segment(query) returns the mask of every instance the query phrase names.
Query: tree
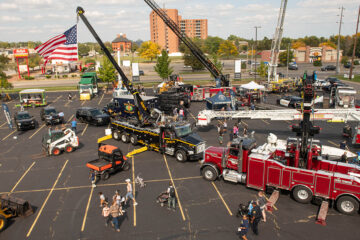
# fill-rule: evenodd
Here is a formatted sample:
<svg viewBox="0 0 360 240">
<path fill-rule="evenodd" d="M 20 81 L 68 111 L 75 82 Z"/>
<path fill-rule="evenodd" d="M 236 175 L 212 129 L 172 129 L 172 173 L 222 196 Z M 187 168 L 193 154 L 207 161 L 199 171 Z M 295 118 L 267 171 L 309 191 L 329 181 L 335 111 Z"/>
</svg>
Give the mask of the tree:
<svg viewBox="0 0 360 240">
<path fill-rule="evenodd" d="M 218 69 L 221 71 L 223 70 L 223 66 L 222 64 L 218 59 L 217 55 L 212 55 L 212 61 L 213 63 L 216 67 Z"/>
<path fill-rule="evenodd" d="M 171 60 L 165 50 L 162 50 L 161 55 L 161 56 L 157 58 L 157 62 L 155 66 L 154 65 L 154 69 L 163 80 L 168 79 L 168 78 L 172 73 L 174 68 L 170 67 Z"/>
<path fill-rule="evenodd" d="M 290 50 L 291 51 L 285 50 L 287 51 L 284 51 L 280 53 L 279 54 L 279 62 L 284 65 L 288 64 L 287 63 L 288 55 L 288 51 L 289 53 L 289 62 L 291 62 L 294 57 L 294 52 Z"/>
<path fill-rule="evenodd" d="M 87 56 L 90 50 L 90 48 L 87 44 L 83 43 L 78 43 L 78 54 L 81 56 Z"/>
<path fill-rule="evenodd" d="M 139 49 L 139 45 L 135 42 L 132 42 L 131 48 L 131 52 L 133 53 L 137 51 Z"/>
<path fill-rule="evenodd" d="M 117 77 L 114 66 L 113 66 L 108 58 L 104 56 L 103 59 L 102 65 L 99 69 L 99 78 L 102 79 L 103 82 L 107 82 L 108 84 L 108 89 L 109 87 L 109 83 L 115 81 Z"/>
<path fill-rule="evenodd" d="M 319 46 L 320 47 L 326 46 L 331 47 L 335 49 L 337 49 L 337 46 L 335 45 L 336 44 L 330 41 L 328 41 L 326 42 L 320 43 Z"/>
<path fill-rule="evenodd" d="M 200 70 L 204 69 L 204 67 L 202 63 L 193 55 L 189 48 L 184 45 L 183 44 L 184 54 L 183 58 L 184 60 L 184 65 L 187 66 L 191 66 L 193 71 L 196 70 Z M 195 45 L 202 51 L 204 52 L 205 44 L 203 40 L 198 38 L 193 38 L 192 40 Z"/>
<path fill-rule="evenodd" d="M 227 57 L 234 56 L 238 55 L 238 51 L 236 47 L 231 41 L 227 40 L 226 40 L 222 42 L 219 47 L 218 54 L 221 56 Z"/>
<path fill-rule="evenodd" d="M 143 42 L 138 50 L 139 53 L 141 57 L 146 59 L 150 59 L 150 61 L 158 56 L 160 52 L 160 47 L 159 45 L 155 43 L 150 41 L 145 41 L 147 42 Z"/>
<path fill-rule="evenodd" d="M 257 51 L 268 50 L 272 49 L 271 48 L 272 43 L 272 39 L 270 39 L 266 37 L 263 38 L 265 39 L 258 41 L 257 46 Z"/>
<path fill-rule="evenodd" d="M 257 69 L 257 71 L 261 77 L 266 77 L 268 73 L 268 65 L 264 65 L 266 64 L 262 61 L 260 64 L 260 65 Z"/>
<path fill-rule="evenodd" d="M 301 47 L 306 47 L 306 45 L 303 41 L 299 40 L 298 40 L 292 43 L 292 49 L 297 49 Z"/>
<path fill-rule="evenodd" d="M 29 56 L 29 67 L 33 68 L 40 65 L 40 64 L 42 60 L 41 56 L 38 54 L 32 54 L 30 55 Z"/>
<path fill-rule="evenodd" d="M 0 88 L 9 89 L 9 88 L 13 88 L 12 84 L 8 82 L 8 78 L 5 73 L 4 70 L 6 69 L 8 62 L 9 64 L 10 59 L 3 55 L 0 55 Z"/>
<path fill-rule="evenodd" d="M 207 52 L 209 54 L 214 55 L 212 54 L 217 54 L 218 51 L 221 43 L 225 40 L 221 39 L 223 38 L 217 37 L 208 36 L 208 37 L 204 42 L 205 52 Z"/>
</svg>

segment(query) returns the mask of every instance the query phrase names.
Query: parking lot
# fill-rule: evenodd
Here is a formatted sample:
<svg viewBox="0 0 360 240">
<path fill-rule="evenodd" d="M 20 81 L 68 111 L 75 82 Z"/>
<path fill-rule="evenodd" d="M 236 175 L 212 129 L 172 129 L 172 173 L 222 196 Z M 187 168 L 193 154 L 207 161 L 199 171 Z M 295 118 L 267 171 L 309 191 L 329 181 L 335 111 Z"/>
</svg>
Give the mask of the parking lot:
<svg viewBox="0 0 360 240">
<path fill-rule="evenodd" d="M 38 128 L 24 132 L 9 129 L 6 124 L 4 114 L 0 114 L 0 194 L 10 194 L 27 200 L 34 208 L 34 214 L 26 218 L 13 218 L 6 230 L 0 234 L 0 239 L 217 239 L 237 239 L 236 233 L 240 220 L 235 217 L 238 203 L 246 203 L 250 200 L 256 199 L 257 191 L 238 184 L 234 184 L 221 180 L 211 183 L 202 179 L 199 169 L 200 162 L 179 163 L 172 157 L 149 151 L 141 153 L 129 159 L 132 167 L 129 171 L 116 173 L 106 181 L 99 180 L 96 188 L 92 188 L 86 163 L 97 158 L 97 139 L 104 136 L 106 126 L 100 127 L 79 123 L 77 133 L 80 139 L 80 147 L 72 153 L 64 153 L 56 157 L 47 157 L 42 153 L 41 144 L 42 135 L 48 130 L 40 119 L 40 108 L 27 109 L 39 122 Z M 360 221 L 359 215 L 345 216 L 333 209 L 329 210 L 326 227 L 314 223 L 319 206 L 313 204 L 303 205 L 294 201 L 285 191 L 280 197 L 273 212 L 268 214 L 268 221 L 259 223 L 260 235 L 247 234 L 249 239 L 358 239 L 360 235 L 359 225 Z M 105 222 L 101 214 L 98 192 L 102 191 L 110 200 L 117 188 L 124 196 L 126 192 L 125 179 L 129 178 L 133 180 L 138 174 L 146 181 L 145 189 L 134 184 L 136 201 L 140 204 L 134 207 L 131 202 L 126 208 L 126 213 L 120 222 L 121 233 L 116 232 L 110 227 L 105 227 Z M 111 95 L 102 93 L 90 101 L 80 101 L 77 95 L 71 102 L 67 98 L 68 92 L 48 93 L 47 98 L 49 104 L 64 112 L 68 127 L 77 107 L 84 106 L 102 107 L 111 100 Z M 255 137 L 259 145 L 265 142 L 267 135 L 272 132 L 282 139 L 295 135 L 290 130 L 291 121 L 244 120 L 250 131 L 255 131 Z M 324 145 L 340 146 L 343 123 L 315 122 L 322 127 L 322 132 L 316 138 L 321 140 Z M 174 213 L 156 203 L 156 197 L 168 188 L 169 182 L 173 182 L 178 196 L 177 209 Z M 218 146 L 216 127 L 197 129 L 198 134 L 206 141 L 207 146 Z M 205 103 L 192 103 L 188 118 L 192 122 L 199 111 L 205 107 Z M 120 147 L 124 154 L 136 148 L 130 144 L 124 144 L 111 139 L 106 142 Z M 14 106 L 17 102 L 13 100 L 8 105 L 12 115 L 16 110 Z M 235 123 L 230 121 L 229 128 Z M 229 141 L 228 134 L 224 140 Z"/>
</svg>

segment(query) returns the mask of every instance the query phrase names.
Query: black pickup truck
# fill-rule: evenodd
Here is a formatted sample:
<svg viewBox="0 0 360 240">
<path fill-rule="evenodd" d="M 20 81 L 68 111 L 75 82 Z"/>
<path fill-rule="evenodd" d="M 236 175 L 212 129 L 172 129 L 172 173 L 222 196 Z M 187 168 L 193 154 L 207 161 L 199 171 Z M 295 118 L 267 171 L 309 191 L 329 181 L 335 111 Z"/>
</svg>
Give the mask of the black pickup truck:
<svg viewBox="0 0 360 240">
<path fill-rule="evenodd" d="M 110 121 L 110 117 L 108 114 L 104 113 L 100 110 L 96 108 L 86 107 L 82 107 L 76 110 L 76 118 L 80 120 L 78 121 L 84 122 L 89 124 L 98 125 L 107 125 Z"/>
<path fill-rule="evenodd" d="M 48 106 L 46 107 L 41 109 L 40 114 L 41 119 L 43 122 L 44 120 L 46 125 L 50 125 L 61 124 L 65 122 L 64 118 L 64 114 L 61 112 L 57 112 L 55 108 L 50 106 Z"/>
<path fill-rule="evenodd" d="M 26 111 L 15 112 L 14 118 L 15 124 L 18 131 L 26 130 L 31 129 L 35 129 L 37 125 L 37 122 L 33 116 L 29 116 L 31 115 Z"/>
</svg>

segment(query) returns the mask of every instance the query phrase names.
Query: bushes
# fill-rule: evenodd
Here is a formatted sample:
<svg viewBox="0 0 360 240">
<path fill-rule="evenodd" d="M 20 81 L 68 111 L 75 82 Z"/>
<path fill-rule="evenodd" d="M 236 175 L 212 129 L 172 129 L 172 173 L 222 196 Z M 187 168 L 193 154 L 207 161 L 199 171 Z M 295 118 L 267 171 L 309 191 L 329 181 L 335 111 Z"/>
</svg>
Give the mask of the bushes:
<svg viewBox="0 0 360 240">
<path fill-rule="evenodd" d="M 67 78 L 69 76 L 67 75 L 62 75 L 63 78 Z"/>
<path fill-rule="evenodd" d="M 23 79 L 28 80 L 32 80 L 35 78 L 31 76 L 23 76 L 22 75 Z"/>
<path fill-rule="evenodd" d="M 76 74 L 72 74 L 71 77 L 73 77 L 73 78 L 78 76 Z"/>
<path fill-rule="evenodd" d="M 246 66 L 246 62 L 242 62 L 241 65 L 241 69 L 246 69 L 247 65 Z"/>
<path fill-rule="evenodd" d="M 359 60 L 354 60 L 354 65 L 359 65 Z"/>
<path fill-rule="evenodd" d="M 48 79 L 52 78 L 51 77 L 51 75 L 46 75 L 45 77 Z"/>
<path fill-rule="evenodd" d="M 313 62 L 313 66 L 322 66 L 322 62 L 319 60 L 317 60 Z"/>
</svg>

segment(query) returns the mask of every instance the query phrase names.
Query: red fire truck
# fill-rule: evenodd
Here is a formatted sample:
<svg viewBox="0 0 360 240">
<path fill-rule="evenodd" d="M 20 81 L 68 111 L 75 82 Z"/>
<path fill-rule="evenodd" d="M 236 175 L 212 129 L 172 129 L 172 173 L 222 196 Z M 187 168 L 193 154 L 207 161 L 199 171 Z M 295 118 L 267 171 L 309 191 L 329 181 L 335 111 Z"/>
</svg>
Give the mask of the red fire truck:
<svg viewBox="0 0 360 240">
<path fill-rule="evenodd" d="M 221 175 L 224 180 L 243 183 L 248 187 L 261 190 L 265 190 L 269 188 L 286 190 L 291 191 L 295 200 L 301 203 L 308 203 L 314 198 L 325 200 L 335 201 L 336 206 L 339 211 L 345 214 L 352 214 L 357 212 L 359 208 L 360 196 L 360 167 L 356 165 L 334 161 L 325 160 L 321 154 L 321 145 L 319 141 L 313 139 L 314 134 L 319 133 L 320 128 L 312 125 L 310 119 L 313 109 L 311 103 L 315 96 L 310 81 L 304 81 L 303 94 L 304 98 L 304 102 L 302 110 L 303 120 L 297 125 L 293 125 L 293 131 L 297 134 L 297 138 L 290 138 L 287 140 L 286 149 L 279 150 L 276 146 L 272 148 L 270 147 L 265 150 L 251 151 L 256 145 L 255 140 L 250 138 L 240 138 L 233 142 L 229 148 L 215 147 L 208 148 L 205 152 L 205 157 L 201 169 L 201 173 L 206 180 L 212 181 Z"/>
<path fill-rule="evenodd" d="M 230 90 L 232 90 L 235 94 L 236 92 L 236 87 L 218 87 L 220 88 L 212 87 L 203 87 L 194 85 L 191 90 L 191 101 L 203 101 L 215 95 L 220 91 L 221 91 L 225 96 L 230 97 Z"/>
</svg>

